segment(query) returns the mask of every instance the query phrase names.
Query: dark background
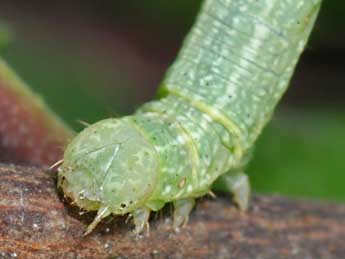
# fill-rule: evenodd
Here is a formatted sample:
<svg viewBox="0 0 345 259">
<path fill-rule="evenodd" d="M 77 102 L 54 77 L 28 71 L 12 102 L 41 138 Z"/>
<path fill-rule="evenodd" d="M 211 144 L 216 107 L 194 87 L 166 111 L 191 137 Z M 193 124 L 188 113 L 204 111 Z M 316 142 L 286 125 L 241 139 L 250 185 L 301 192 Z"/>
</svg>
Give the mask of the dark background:
<svg viewBox="0 0 345 259">
<path fill-rule="evenodd" d="M 0 0 L 0 53 L 33 88 L 44 97 L 52 108 L 77 130 L 81 129 L 78 119 L 91 123 L 109 116 L 129 114 L 143 102 L 151 99 L 167 67 L 174 59 L 183 39 L 193 22 L 200 4 L 200 0 L 182 0 L 102 1 L 86 0 L 34 1 Z M 265 130 L 256 147 L 255 156 L 248 169 L 255 190 L 261 192 L 273 192 L 291 195 L 340 200 L 345 201 L 345 167 L 344 163 L 345 133 L 345 1 L 327 0 L 324 4 L 310 42 L 300 62 L 290 87 L 269 127 Z"/>
</svg>

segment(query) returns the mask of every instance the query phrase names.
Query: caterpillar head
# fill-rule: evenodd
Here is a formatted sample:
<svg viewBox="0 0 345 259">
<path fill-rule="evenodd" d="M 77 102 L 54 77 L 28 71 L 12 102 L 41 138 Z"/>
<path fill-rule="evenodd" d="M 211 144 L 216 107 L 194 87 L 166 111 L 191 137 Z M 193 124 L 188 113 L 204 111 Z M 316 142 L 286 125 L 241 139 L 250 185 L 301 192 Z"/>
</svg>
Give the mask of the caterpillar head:
<svg viewBox="0 0 345 259">
<path fill-rule="evenodd" d="M 58 180 L 58 184 L 62 187 L 64 194 L 80 207 L 88 211 L 107 209 L 107 214 L 111 213 L 116 214 L 124 214 L 130 212 L 143 205 L 152 192 L 158 175 L 158 159 L 154 148 L 135 127 L 129 121 L 127 117 L 122 119 L 107 119 L 90 126 L 80 133 L 68 146 L 64 155 L 64 161 L 62 165 L 59 169 Z"/>
</svg>

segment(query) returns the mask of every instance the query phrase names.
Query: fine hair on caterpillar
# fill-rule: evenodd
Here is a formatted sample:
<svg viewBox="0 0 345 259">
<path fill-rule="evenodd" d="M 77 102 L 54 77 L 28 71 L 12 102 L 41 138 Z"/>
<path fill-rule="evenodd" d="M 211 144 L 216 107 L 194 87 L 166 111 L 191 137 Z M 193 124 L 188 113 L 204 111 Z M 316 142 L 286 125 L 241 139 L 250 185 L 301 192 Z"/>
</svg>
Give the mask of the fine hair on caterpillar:
<svg viewBox="0 0 345 259">
<path fill-rule="evenodd" d="M 212 188 L 221 188 L 233 194 L 233 199 L 243 211 L 248 207 L 250 192 L 249 180 L 244 170 L 255 141 L 270 118 L 276 106 L 288 85 L 300 55 L 304 49 L 320 8 L 320 0 L 283 0 L 279 1 L 267 0 L 254 1 L 250 0 L 205 0 L 197 20 L 187 37 L 177 59 L 169 69 L 159 89 L 160 99 L 143 104 L 133 115 L 120 118 L 109 118 L 89 126 L 74 138 L 65 150 L 64 159 L 58 173 L 58 184 L 68 198 L 85 211 L 97 211 L 97 215 L 85 233 L 90 233 L 103 218 L 111 214 L 118 215 L 132 214 L 137 234 L 142 232 L 148 221 L 151 211 L 158 211 L 167 203 L 172 202 L 174 206 L 173 225 L 176 229 L 186 223 L 194 204 L 195 199 L 211 192 Z"/>
</svg>

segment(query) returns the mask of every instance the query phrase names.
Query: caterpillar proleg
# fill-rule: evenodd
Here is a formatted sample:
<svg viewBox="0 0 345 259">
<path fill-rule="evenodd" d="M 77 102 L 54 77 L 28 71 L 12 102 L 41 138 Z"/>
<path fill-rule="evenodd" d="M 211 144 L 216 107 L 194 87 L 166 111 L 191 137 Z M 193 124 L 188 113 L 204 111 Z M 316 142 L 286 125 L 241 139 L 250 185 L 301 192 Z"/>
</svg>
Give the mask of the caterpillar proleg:
<svg viewBox="0 0 345 259">
<path fill-rule="evenodd" d="M 148 221 L 151 211 L 159 211 L 167 202 L 172 202 L 175 208 L 174 217 L 174 227 L 179 227 L 186 221 L 196 198 L 208 193 L 216 181 L 221 184 L 230 192 L 241 209 L 247 209 L 250 192 L 248 177 L 243 171 L 254 143 L 265 125 L 269 120 L 276 106 L 286 89 L 300 55 L 304 49 L 320 8 L 321 0 L 205 0 L 196 22 L 186 39 L 176 60 L 168 71 L 159 89 L 160 99 L 145 104 L 132 115 L 120 118 L 112 118 L 100 121 L 82 131 L 68 146 L 64 155 L 64 161 L 59 169 L 58 182 L 64 193 L 80 207 L 88 211 L 98 211 L 96 218 L 87 230 L 88 234 L 105 217 L 111 214 L 118 215 L 132 213 L 137 234 L 141 232 Z"/>
</svg>

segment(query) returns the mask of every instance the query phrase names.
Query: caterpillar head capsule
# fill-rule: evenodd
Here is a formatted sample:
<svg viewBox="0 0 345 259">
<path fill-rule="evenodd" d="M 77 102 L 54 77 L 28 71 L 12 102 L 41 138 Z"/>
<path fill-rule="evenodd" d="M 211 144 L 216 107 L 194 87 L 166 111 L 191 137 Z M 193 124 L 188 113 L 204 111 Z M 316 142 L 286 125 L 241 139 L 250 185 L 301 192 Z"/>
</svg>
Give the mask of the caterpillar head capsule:
<svg viewBox="0 0 345 259">
<path fill-rule="evenodd" d="M 65 195 L 81 208 L 87 211 L 93 210 L 104 211 L 106 215 L 113 214 L 125 214 L 131 212 L 138 207 L 142 207 L 147 199 L 151 194 L 155 185 L 158 174 L 158 158 L 155 149 L 145 138 L 134 125 L 129 122 L 128 118 L 120 119 L 109 119 L 101 121 L 85 129 L 70 143 L 65 152 L 63 165 L 59 168 L 58 179 L 58 183 L 61 187 Z"/>
</svg>

